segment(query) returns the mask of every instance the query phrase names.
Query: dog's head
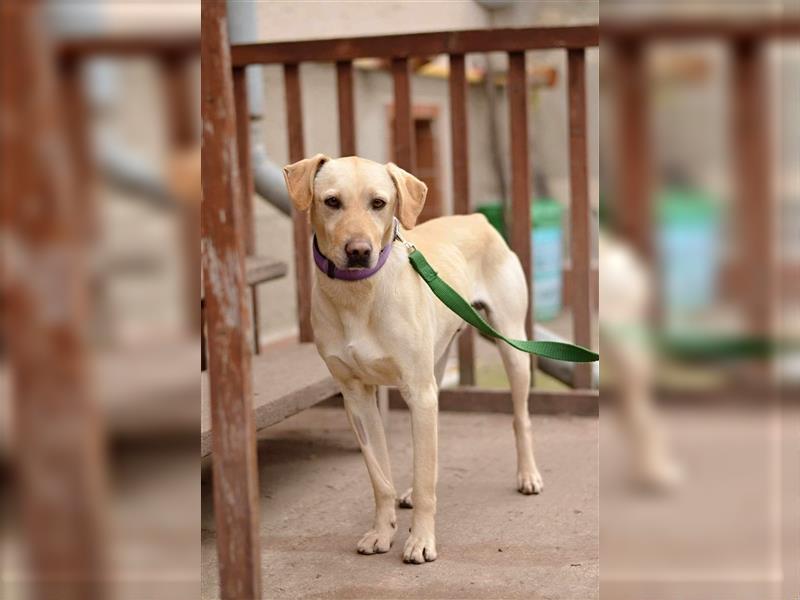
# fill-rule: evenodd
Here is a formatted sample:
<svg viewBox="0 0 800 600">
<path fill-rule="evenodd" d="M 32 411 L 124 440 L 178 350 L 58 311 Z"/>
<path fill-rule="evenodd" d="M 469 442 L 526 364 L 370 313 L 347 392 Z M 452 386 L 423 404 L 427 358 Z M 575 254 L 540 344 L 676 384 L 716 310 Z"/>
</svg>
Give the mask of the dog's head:
<svg viewBox="0 0 800 600">
<path fill-rule="evenodd" d="M 383 246 L 391 242 L 393 231 L 393 216 L 397 216 L 405 229 L 413 228 L 425 201 L 427 186 L 415 177 L 392 163 L 382 164 L 358 157 L 331 159 L 321 154 L 286 166 L 283 170 L 289 194 L 297 211 L 310 210 L 312 223 L 321 251 L 340 268 L 358 269 L 374 267 Z"/>
</svg>

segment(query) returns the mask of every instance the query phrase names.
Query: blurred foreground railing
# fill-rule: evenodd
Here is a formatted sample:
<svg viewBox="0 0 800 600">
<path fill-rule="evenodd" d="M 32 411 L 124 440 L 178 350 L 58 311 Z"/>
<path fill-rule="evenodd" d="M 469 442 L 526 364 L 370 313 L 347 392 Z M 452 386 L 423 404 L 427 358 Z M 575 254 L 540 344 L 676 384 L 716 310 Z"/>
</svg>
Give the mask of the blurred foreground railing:
<svg viewBox="0 0 800 600">
<path fill-rule="evenodd" d="M 780 262 L 777 250 L 776 203 L 769 86 L 767 45 L 774 42 L 787 43 L 800 41 L 800 18 L 779 20 L 741 20 L 657 21 L 646 23 L 604 22 L 602 36 L 607 70 L 612 76 L 616 90 L 617 152 L 615 231 L 652 265 L 657 264 L 654 218 L 656 187 L 654 148 L 650 138 L 651 126 L 649 118 L 652 100 L 647 83 L 650 72 L 646 57 L 648 50 L 661 42 L 716 41 L 724 46 L 731 64 L 731 75 L 727 92 L 732 106 L 728 129 L 731 135 L 734 237 L 737 241 L 730 272 L 730 283 L 744 318 L 746 334 L 769 340 L 774 339 L 780 278 L 798 270 Z"/>
</svg>

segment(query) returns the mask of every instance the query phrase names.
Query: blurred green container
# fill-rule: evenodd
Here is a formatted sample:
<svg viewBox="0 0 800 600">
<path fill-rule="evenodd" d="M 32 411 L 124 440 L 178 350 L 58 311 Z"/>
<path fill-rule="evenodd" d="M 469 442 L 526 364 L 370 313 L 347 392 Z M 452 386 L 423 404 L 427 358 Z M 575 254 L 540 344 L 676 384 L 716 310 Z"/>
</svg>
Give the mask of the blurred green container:
<svg viewBox="0 0 800 600">
<path fill-rule="evenodd" d="M 487 219 L 502 236 L 507 240 L 504 216 L 503 205 L 499 203 L 490 203 L 478 207 L 477 212 L 483 214 Z"/>
<path fill-rule="evenodd" d="M 658 235 L 658 247 L 661 266 L 662 287 L 665 297 L 667 310 L 672 313 L 701 310 L 712 306 L 716 300 L 721 262 L 721 217 L 719 204 L 708 195 L 697 189 L 676 186 L 662 190 L 657 203 Z"/>
<path fill-rule="evenodd" d="M 559 314 L 562 308 L 563 280 L 563 206 L 552 198 L 540 198 L 533 202 L 531 208 L 531 222 L 532 226 L 531 241 L 533 255 L 534 309 L 536 319 L 542 321 L 551 320 Z"/>
<path fill-rule="evenodd" d="M 533 256 L 533 275 L 535 318 L 540 321 L 551 320 L 558 315 L 562 307 L 563 281 L 563 206 L 551 198 L 539 198 L 531 203 L 530 217 L 531 221 L 531 241 Z M 507 239 L 503 208 L 501 203 L 491 203 L 480 206 L 477 211 L 486 216 L 487 220 Z"/>
</svg>

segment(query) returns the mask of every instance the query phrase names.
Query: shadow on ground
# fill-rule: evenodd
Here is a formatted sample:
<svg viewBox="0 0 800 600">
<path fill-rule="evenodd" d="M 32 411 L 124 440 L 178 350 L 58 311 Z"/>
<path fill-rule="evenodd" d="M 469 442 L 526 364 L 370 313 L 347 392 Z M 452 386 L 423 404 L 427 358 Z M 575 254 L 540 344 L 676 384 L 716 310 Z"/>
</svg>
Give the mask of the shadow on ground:
<svg viewBox="0 0 800 600">
<path fill-rule="evenodd" d="M 515 491 L 515 452 L 510 415 L 442 412 L 440 416 L 440 464 L 437 531 L 438 561 L 419 566 L 403 564 L 401 557 L 411 518 L 411 511 L 398 509 L 398 533 L 388 554 L 363 556 L 356 553 L 356 542 L 370 527 L 373 507 L 372 490 L 356 443 L 342 409 L 316 408 L 300 414 L 264 432 L 259 446 L 263 596 L 269 598 L 505 598 L 589 600 L 597 597 L 598 571 L 598 540 L 597 419 L 573 417 L 534 417 L 537 459 L 545 481 L 544 494 L 525 497 Z M 390 418 L 389 442 L 395 485 L 400 492 L 410 485 L 412 453 L 409 417 L 406 411 L 393 411 Z M 209 477 L 203 482 L 203 527 L 202 531 L 203 599 L 218 598 L 218 590 L 212 493 Z"/>
</svg>

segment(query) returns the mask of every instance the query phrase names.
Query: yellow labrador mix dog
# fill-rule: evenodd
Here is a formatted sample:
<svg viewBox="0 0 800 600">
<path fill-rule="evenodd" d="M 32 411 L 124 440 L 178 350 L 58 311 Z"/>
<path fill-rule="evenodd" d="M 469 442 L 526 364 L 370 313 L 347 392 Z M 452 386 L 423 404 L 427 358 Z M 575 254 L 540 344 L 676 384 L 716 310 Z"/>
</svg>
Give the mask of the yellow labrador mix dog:
<svg viewBox="0 0 800 600">
<path fill-rule="evenodd" d="M 524 322 L 528 307 L 527 286 L 519 260 L 483 215 L 441 217 L 414 227 L 428 191 L 424 183 L 392 163 L 386 165 L 356 157 L 332 159 L 319 154 L 283 168 L 288 190 L 297 211 L 309 211 L 314 234 L 314 258 L 317 265 L 311 316 L 317 349 L 342 390 L 348 418 L 362 451 L 373 489 L 376 508 L 372 526 L 356 545 L 361 554 L 387 553 L 397 530 L 395 507 L 396 491 L 393 484 L 385 435 L 376 400 L 377 385 L 396 386 L 410 409 L 413 437 L 413 487 L 400 498 L 400 506 L 414 507 L 412 526 L 403 553 L 403 561 L 420 564 L 437 559 L 434 519 L 436 514 L 438 389 L 452 342 L 464 323 L 432 294 L 410 263 L 397 234 L 414 244 L 449 284 L 463 296 L 484 309 L 492 326 L 513 338 L 525 338 Z M 539 494 L 543 486 L 534 458 L 528 400 L 530 379 L 529 356 L 505 344 L 497 344 L 511 385 L 517 453 L 517 489 L 524 494 Z"/>
</svg>

